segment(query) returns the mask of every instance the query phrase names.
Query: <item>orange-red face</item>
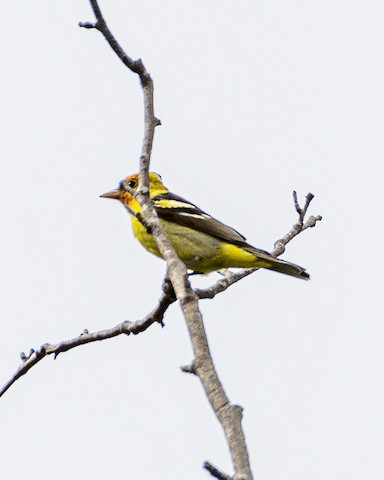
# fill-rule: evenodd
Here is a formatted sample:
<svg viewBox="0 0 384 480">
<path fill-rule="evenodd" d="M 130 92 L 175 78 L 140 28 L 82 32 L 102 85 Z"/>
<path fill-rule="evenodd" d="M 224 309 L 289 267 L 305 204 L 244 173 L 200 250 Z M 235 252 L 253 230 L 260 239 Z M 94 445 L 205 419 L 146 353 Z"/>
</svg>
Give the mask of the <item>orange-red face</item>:
<svg viewBox="0 0 384 480">
<path fill-rule="evenodd" d="M 125 182 L 132 191 L 136 191 L 138 186 L 139 174 L 135 173 L 125 178 L 125 180 L 121 181 L 118 188 L 114 190 L 101 195 L 102 198 L 107 198 L 116 199 L 129 206 L 134 198 L 131 194 L 123 188 L 123 182 Z M 161 191 L 167 191 L 167 190 L 162 183 L 161 178 L 158 174 L 153 172 L 149 172 L 149 183 L 150 193 Z"/>
<path fill-rule="evenodd" d="M 101 195 L 102 198 L 108 198 L 120 200 L 123 203 L 129 205 L 133 199 L 133 196 L 127 191 L 123 187 L 123 182 L 125 182 L 132 190 L 136 190 L 138 185 L 139 174 L 136 173 L 127 177 L 121 181 L 118 188 L 114 190 Z"/>
</svg>

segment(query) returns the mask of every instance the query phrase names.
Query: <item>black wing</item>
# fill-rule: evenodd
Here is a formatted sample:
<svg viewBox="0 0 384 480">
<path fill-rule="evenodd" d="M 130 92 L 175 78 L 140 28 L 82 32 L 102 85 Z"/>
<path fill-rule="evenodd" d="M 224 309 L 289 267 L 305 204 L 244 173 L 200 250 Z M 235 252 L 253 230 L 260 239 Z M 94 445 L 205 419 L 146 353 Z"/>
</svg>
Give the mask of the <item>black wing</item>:
<svg viewBox="0 0 384 480">
<path fill-rule="evenodd" d="M 168 192 L 152 198 L 153 203 L 159 218 L 202 232 L 232 244 L 245 246 L 248 245 L 245 241 L 245 237 L 235 230 L 212 217 L 198 207 L 183 198 Z"/>
</svg>

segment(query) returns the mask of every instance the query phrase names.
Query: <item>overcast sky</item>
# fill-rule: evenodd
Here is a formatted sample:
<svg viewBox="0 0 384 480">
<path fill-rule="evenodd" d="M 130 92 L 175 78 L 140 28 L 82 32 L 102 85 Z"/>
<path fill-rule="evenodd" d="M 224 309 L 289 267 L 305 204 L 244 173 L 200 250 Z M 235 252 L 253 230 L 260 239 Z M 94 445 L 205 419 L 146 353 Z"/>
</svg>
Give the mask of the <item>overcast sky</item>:
<svg viewBox="0 0 384 480">
<path fill-rule="evenodd" d="M 297 190 L 301 202 L 309 191 L 316 195 L 309 213 L 323 215 L 323 221 L 290 243 L 283 258 L 305 266 L 313 278 L 308 282 L 261 270 L 201 306 L 216 366 L 230 399 L 244 407 L 244 427 L 255 478 L 262 480 L 380 480 L 384 479 L 383 290 L 383 216 L 384 6 L 382 0 L 282 1 L 110 1 L 99 2 L 107 22 L 121 44 L 133 58 L 141 57 L 155 82 L 155 110 L 163 125 L 156 130 L 152 164 L 169 188 L 240 231 L 254 246 L 268 250 L 296 222 L 291 190 Z M 138 170 L 143 124 L 142 95 L 137 78 L 121 64 L 98 32 L 79 29 L 76 23 L 94 19 L 87 1 L 36 1 L 8 2 L 2 10 L 0 100 L 1 296 L 0 383 L 4 383 L 19 365 L 19 352 L 77 336 L 86 328 L 92 331 L 111 327 L 122 321 L 140 319 L 154 307 L 160 294 L 165 263 L 147 253 L 132 237 L 128 215 L 118 203 L 98 198 L 101 194 L 114 188 L 123 177 Z M 122 337 L 82 347 L 41 362 L 0 399 L 0 478 L 39 480 L 77 478 L 184 479 L 210 478 L 200 467 L 206 459 L 232 474 L 230 458 L 222 432 L 196 378 L 179 372 L 192 358 L 191 344 L 178 305 L 167 311 L 164 330 L 157 324 L 139 336 Z M 193 281 L 195 285 L 210 285 L 218 277 L 214 274 Z"/>
</svg>

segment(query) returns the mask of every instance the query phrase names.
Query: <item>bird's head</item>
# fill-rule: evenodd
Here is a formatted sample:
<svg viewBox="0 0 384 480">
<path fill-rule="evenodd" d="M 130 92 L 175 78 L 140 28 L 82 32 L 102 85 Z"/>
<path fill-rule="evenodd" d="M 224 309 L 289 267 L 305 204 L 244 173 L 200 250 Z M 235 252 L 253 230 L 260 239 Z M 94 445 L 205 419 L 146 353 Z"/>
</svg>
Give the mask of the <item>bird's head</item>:
<svg viewBox="0 0 384 480">
<path fill-rule="evenodd" d="M 137 191 L 139 179 L 139 174 L 135 173 L 127 177 L 119 183 L 118 188 L 114 190 L 101 195 L 102 198 L 108 198 L 120 200 L 123 204 L 130 205 L 133 199 L 134 198 L 132 194 Z M 164 193 L 168 191 L 166 187 L 163 185 L 162 180 L 160 175 L 154 172 L 149 172 L 149 188 L 151 197 L 160 193 Z M 127 185 L 131 191 L 131 193 L 124 188 L 125 185 Z"/>
</svg>

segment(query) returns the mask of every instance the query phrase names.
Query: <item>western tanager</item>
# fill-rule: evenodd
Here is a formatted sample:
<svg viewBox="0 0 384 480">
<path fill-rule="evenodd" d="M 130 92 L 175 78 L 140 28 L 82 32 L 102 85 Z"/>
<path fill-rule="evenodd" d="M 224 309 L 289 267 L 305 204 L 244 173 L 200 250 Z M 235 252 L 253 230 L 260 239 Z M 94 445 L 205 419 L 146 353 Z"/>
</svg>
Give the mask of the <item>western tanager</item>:
<svg viewBox="0 0 384 480">
<path fill-rule="evenodd" d="M 166 234 L 178 256 L 185 264 L 187 268 L 197 273 L 206 273 L 226 268 L 265 268 L 303 279 L 310 279 L 303 267 L 272 257 L 268 252 L 257 249 L 247 243 L 245 237 L 235 230 L 225 225 L 185 199 L 170 192 L 164 185 L 160 176 L 153 172 L 149 172 L 149 185 L 150 197 Z M 161 258 L 160 253 L 153 237 L 142 222 L 141 207 L 132 194 L 124 189 L 124 181 L 133 192 L 137 189 L 139 174 L 132 174 L 122 181 L 117 189 L 100 196 L 120 200 L 130 213 L 134 235 L 147 250 Z"/>
</svg>

